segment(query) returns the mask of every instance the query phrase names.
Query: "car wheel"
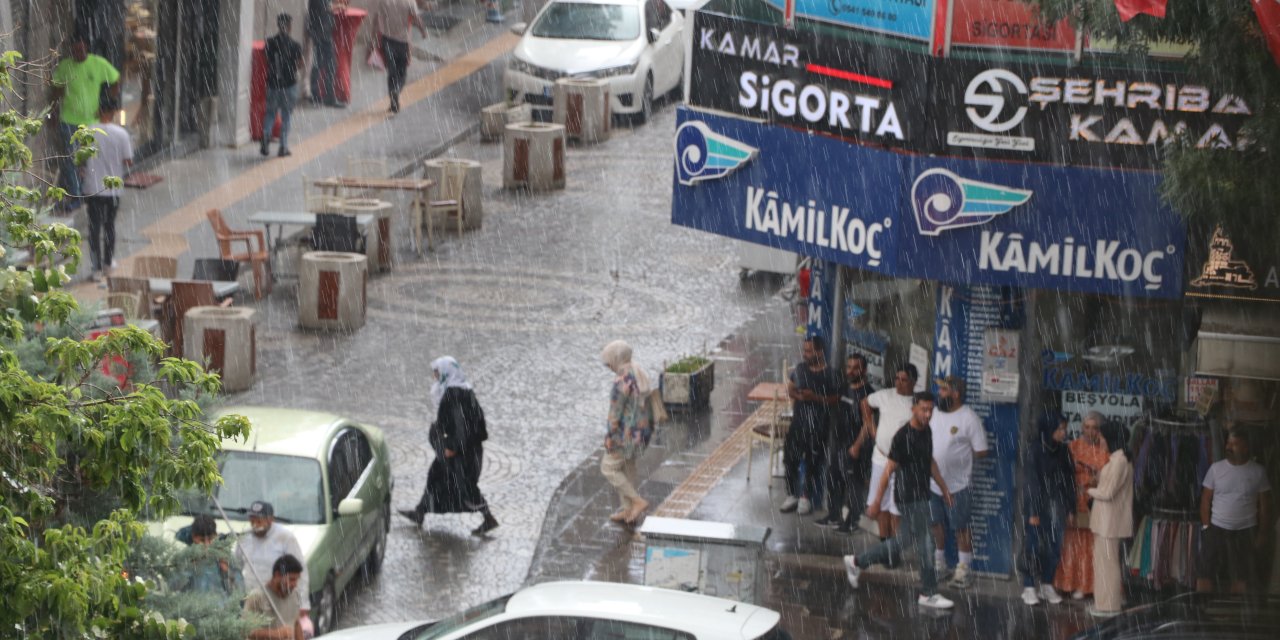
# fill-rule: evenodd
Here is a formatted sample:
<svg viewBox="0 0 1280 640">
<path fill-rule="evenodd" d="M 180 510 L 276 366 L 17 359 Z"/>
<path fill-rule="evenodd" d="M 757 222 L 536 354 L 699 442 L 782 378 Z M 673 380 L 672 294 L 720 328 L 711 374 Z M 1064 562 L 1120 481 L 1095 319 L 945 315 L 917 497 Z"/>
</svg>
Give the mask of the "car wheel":
<svg viewBox="0 0 1280 640">
<path fill-rule="evenodd" d="M 333 630 L 336 618 L 336 596 L 332 577 L 328 577 L 317 601 L 313 602 L 312 616 L 314 620 L 315 632 L 317 636 L 328 633 Z"/>
<path fill-rule="evenodd" d="M 654 96 L 654 92 L 652 75 L 650 73 L 646 78 L 640 105 L 640 110 L 636 115 L 636 120 L 637 124 L 643 124 L 649 120 L 652 114 Z"/>
<path fill-rule="evenodd" d="M 377 526 L 378 530 L 373 544 L 362 568 L 362 572 L 366 581 L 379 573 L 385 557 L 390 516 L 390 508 L 388 504 L 384 504 L 381 511 L 381 517 Z"/>
</svg>

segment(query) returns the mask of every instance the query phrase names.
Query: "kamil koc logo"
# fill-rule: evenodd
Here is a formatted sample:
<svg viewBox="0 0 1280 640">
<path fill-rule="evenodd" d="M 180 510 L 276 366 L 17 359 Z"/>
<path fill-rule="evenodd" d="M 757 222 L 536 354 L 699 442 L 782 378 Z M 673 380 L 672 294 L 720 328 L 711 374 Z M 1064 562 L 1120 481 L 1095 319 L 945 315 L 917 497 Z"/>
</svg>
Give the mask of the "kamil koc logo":
<svg viewBox="0 0 1280 640">
<path fill-rule="evenodd" d="M 914 182 L 911 197 L 919 232 L 927 236 L 938 236 L 941 231 L 983 224 L 1028 201 L 1034 192 L 963 178 L 946 169 L 934 168 L 921 173 Z"/>
<path fill-rule="evenodd" d="M 697 182 L 721 178 L 731 173 L 758 155 L 756 148 L 713 132 L 707 125 L 700 121 L 691 121 L 685 123 L 678 128 L 675 139 L 677 166 L 677 177 L 680 184 L 690 186 Z"/>
</svg>

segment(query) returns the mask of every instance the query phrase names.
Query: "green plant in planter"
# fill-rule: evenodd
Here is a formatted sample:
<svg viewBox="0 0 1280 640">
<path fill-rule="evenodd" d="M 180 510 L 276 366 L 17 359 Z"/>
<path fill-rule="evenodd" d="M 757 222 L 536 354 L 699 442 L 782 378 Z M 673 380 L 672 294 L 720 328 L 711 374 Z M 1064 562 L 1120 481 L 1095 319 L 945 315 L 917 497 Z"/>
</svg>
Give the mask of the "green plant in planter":
<svg viewBox="0 0 1280 640">
<path fill-rule="evenodd" d="M 688 374 L 696 372 L 709 364 L 710 360 L 706 357 L 695 355 L 691 355 L 683 357 L 666 367 L 665 372 L 675 374 Z"/>
</svg>

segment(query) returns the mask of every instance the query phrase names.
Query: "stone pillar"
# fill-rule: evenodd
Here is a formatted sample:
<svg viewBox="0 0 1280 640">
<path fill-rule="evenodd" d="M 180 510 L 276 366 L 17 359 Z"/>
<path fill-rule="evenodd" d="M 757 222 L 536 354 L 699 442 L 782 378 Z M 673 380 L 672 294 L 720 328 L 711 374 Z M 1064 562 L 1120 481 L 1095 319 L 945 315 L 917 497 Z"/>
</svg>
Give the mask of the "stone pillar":
<svg viewBox="0 0 1280 640">
<path fill-rule="evenodd" d="M 567 137 L 583 142 L 592 143 L 607 140 L 610 134 L 611 124 L 609 83 L 607 80 L 591 78 L 559 78 L 555 84 L 553 94 L 553 122 L 564 125 Z"/>
<path fill-rule="evenodd" d="M 482 167 L 478 161 L 460 159 L 434 158 L 424 162 L 427 178 L 435 182 L 433 199 L 443 199 L 441 187 L 444 183 L 445 167 L 451 164 L 461 165 L 467 174 L 463 184 L 464 230 L 473 230 L 482 227 L 484 212 L 483 208 Z"/>
<path fill-rule="evenodd" d="M 222 380 L 222 391 L 227 392 L 242 391 L 252 386 L 256 372 L 256 331 L 255 312 L 252 308 L 242 307 L 201 306 L 189 309 L 183 319 L 183 352 L 188 358 L 204 362 L 207 370 L 219 372 Z"/>
<path fill-rule="evenodd" d="M 302 328 L 348 331 L 358 330 L 365 325 L 367 302 L 367 277 L 368 261 L 365 255 L 337 252 L 310 252 L 303 255 L 299 268 L 299 324 Z"/>
<path fill-rule="evenodd" d="M 549 123 L 530 122 L 507 125 L 504 140 L 504 188 L 525 188 L 535 191 L 563 189 L 565 185 L 565 165 L 564 161 L 565 129 L 563 125 Z"/>
<path fill-rule="evenodd" d="M 213 143 L 219 146 L 236 147 L 250 142 L 249 121 L 249 97 L 251 73 L 251 61 L 254 23 L 254 0 L 226 0 L 220 3 L 222 13 L 219 23 L 221 33 L 218 39 L 218 67 L 217 90 L 220 97 L 216 108 L 217 114 Z M 300 23 L 295 18 L 295 34 Z"/>
</svg>

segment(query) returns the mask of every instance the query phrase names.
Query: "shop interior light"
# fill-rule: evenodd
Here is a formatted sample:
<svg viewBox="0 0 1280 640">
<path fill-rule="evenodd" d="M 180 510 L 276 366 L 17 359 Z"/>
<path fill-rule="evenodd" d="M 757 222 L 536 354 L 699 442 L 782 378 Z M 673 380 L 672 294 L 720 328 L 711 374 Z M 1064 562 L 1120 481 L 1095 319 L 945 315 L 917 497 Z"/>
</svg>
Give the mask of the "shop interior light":
<svg viewBox="0 0 1280 640">
<path fill-rule="evenodd" d="M 1089 348 L 1082 358 L 1094 362 L 1118 362 L 1123 358 L 1131 355 L 1136 351 L 1133 347 L 1125 345 L 1097 345 Z"/>
</svg>

